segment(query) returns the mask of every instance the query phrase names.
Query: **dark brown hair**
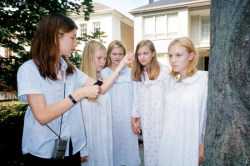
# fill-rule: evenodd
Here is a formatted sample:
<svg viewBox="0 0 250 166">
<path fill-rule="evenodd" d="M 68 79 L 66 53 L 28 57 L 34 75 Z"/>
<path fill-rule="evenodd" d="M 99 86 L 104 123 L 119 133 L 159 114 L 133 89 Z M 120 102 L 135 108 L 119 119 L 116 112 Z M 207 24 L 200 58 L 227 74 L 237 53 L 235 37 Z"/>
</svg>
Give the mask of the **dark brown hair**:
<svg viewBox="0 0 250 166">
<path fill-rule="evenodd" d="M 37 67 L 41 76 L 45 79 L 47 77 L 53 80 L 57 80 L 57 74 L 60 69 L 61 66 L 60 61 L 60 52 L 59 31 L 62 36 L 64 32 L 65 33 L 71 32 L 72 30 L 77 29 L 77 27 L 73 20 L 68 17 L 63 15 L 59 13 L 52 13 L 54 14 L 50 14 L 43 19 L 39 24 L 38 28 L 31 44 L 30 57 L 31 60 L 32 58 Z M 66 57 L 67 56 L 62 55 L 62 57 L 66 62 L 68 65 L 68 67 L 66 71 L 66 76 L 67 76 L 74 73 L 75 69 L 75 68 Z"/>
</svg>

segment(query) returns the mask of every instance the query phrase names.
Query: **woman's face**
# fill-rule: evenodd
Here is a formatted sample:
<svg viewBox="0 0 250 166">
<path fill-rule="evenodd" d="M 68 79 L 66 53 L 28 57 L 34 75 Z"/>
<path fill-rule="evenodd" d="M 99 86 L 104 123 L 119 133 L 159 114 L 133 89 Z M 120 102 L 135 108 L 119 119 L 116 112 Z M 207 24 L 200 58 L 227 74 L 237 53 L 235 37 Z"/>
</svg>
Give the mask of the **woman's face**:
<svg viewBox="0 0 250 166">
<path fill-rule="evenodd" d="M 124 55 L 124 53 L 122 47 L 115 47 L 115 49 L 114 47 L 110 53 L 110 56 L 109 54 L 112 64 L 113 65 L 118 66 L 122 59 L 123 59 Z"/>
<path fill-rule="evenodd" d="M 78 45 L 76 37 L 76 29 L 73 30 L 73 31 L 66 33 L 61 34 L 63 35 L 59 35 L 60 47 L 60 55 L 70 56 L 73 52 L 74 51 L 76 46 Z"/>
<path fill-rule="evenodd" d="M 154 51 L 153 53 L 147 45 L 146 45 L 142 46 L 142 47 L 138 49 L 137 56 L 138 54 L 138 59 L 141 65 L 145 66 L 149 66 L 151 63 L 152 59 L 155 55 L 155 53 Z"/>
<path fill-rule="evenodd" d="M 97 72 L 99 72 L 104 68 L 106 61 L 107 56 L 106 49 L 102 48 L 100 49 L 95 51 L 95 60 L 96 68 Z"/>
<path fill-rule="evenodd" d="M 179 45 L 174 45 L 170 47 L 169 52 L 169 61 L 173 71 L 176 72 L 180 73 L 182 75 L 186 75 L 187 66 L 188 66 L 190 60 L 192 60 L 194 56 L 194 53 L 188 53 L 187 49 L 185 47 L 177 46 Z"/>
</svg>

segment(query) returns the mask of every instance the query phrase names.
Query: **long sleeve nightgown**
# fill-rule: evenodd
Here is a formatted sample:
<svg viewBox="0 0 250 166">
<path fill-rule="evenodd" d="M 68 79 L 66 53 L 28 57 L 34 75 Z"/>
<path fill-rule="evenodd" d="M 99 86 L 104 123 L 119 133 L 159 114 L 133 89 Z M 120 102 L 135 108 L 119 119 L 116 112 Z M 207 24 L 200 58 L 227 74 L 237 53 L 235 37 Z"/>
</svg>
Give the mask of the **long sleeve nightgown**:
<svg viewBox="0 0 250 166">
<path fill-rule="evenodd" d="M 162 132 L 159 154 L 159 166 L 198 166 L 199 160 L 199 146 L 204 139 L 205 127 L 206 120 L 207 88 L 207 77 L 208 73 L 205 71 L 199 71 L 191 77 L 185 78 L 181 84 L 174 78 L 170 80 L 169 90 L 166 97 L 166 107 L 164 110 L 164 126 Z"/>
<path fill-rule="evenodd" d="M 139 82 L 135 82 L 134 87 L 134 96 L 133 113 L 132 117 L 140 117 L 141 121 L 141 125 L 143 137 L 144 149 L 144 162 L 145 166 L 156 166 L 158 162 L 158 153 L 161 133 L 163 125 L 163 111 L 165 99 L 165 96 L 167 89 L 169 81 L 169 77 L 170 69 L 165 66 L 159 66 L 161 67 L 159 76 L 154 80 L 149 80 L 146 71 L 144 71 L 145 76 L 145 80 L 143 76 L 142 77 L 143 81 Z"/>
</svg>

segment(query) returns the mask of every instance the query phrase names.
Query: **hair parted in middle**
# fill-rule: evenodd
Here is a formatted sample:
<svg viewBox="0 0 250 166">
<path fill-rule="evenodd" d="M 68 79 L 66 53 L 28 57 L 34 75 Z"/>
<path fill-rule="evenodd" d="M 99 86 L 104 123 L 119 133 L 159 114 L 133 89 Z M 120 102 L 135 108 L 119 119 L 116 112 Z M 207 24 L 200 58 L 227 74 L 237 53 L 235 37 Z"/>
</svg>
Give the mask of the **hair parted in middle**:
<svg viewBox="0 0 250 166">
<path fill-rule="evenodd" d="M 118 40 L 116 40 L 112 41 L 108 46 L 107 53 L 107 58 L 106 65 L 104 66 L 110 67 L 112 63 L 111 60 L 110 56 L 111 52 L 114 48 L 120 47 L 124 50 L 123 51 L 124 56 L 126 54 L 126 50 L 122 42 Z"/>
<path fill-rule="evenodd" d="M 104 49 L 106 50 L 105 46 L 101 43 L 99 41 L 91 40 L 92 41 L 87 42 L 84 48 L 83 53 L 81 66 L 81 70 L 86 74 L 96 80 L 98 79 L 97 77 L 97 73 L 95 61 L 95 52 L 100 49 Z"/>
<path fill-rule="evenodd" d="M 150 40 L 141 40 L 137 45 L 135 53 L 135 61 L 134 61 L 131 73 L 131 76 L 132 80 L 137 81 L 142 81 L 141 77 L 142 75 L 145 79 L 145 75 L 143 74 L 144 70 L 144 66 L 142 65 L 141 64 L 138 59 L 138 52 L 140 48 L 146 45 L 147 46 L 148 46 L 151 52 L 156 54 L 156 49 L 152 41 Z M 150 71 L 149 80 L 154 80 L 159 76 L 160 70 L 160 66 L 157 60 L 157 59 L 156 55 L 153 57 L 152 58 L 150 66 Z"/>
<path fill-rule="evenodd" d="M 186 49 L 188 53 L 192 53 L 192 51 L 195 55 L 192 60 L 189 61 L 186 72 L 186 75 L 189 77 L 193 76 L 196 72 L 197 70 L 196 66 L 197 67 L 199 55 L 191 39 L 187 37 L 180 37 L 175 39 L 169 44 L 168 49 L 168 53 L 170 49 L 173 45 L 175 45 L 180 46 L 186 48 Z M 176 77 L 179 73 L 172 70 L 170 74 L 172 77 Z"/>
<path fill-rule="evenodd" d="M 41 76 L 45 79 L 47 77 L 52 80 L 57 80 L 57 74 L 60 68 L 60 56 L 65 60 L 68 65 L 68 67 L 66 71 L 66 76 L 67 76 L 74 73 L 75 69 L 75 68 L 71 63 L 66 57 L 65 55 L 60 55 L 60 45 L 59 37 L 64 35 L 64 33 L 68 33 L 74 30 L 74 29 L 78 29 L 77 26 L 74 21 L 70 18 L 62 14 L 58 13 L 52 13 L 43 18 L 43 19 L 39 24 L 38 28 L 34 37 L 31 44 L 30 55 L 30 59 L 34 59 L 33 60 L 37 67 Z"/>
</svg>

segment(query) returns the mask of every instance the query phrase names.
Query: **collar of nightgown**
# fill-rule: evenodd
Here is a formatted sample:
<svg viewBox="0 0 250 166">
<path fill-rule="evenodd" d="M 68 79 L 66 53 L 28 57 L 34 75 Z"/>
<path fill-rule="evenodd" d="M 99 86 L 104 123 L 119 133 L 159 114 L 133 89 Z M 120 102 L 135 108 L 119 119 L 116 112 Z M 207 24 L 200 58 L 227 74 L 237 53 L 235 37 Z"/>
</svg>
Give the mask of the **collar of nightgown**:
<svg viewBox="0 0 250 166">
<path fill-rule="evenodd" d="M 177 88 L 182 85 L 186 85 L 191 84 L 201 77 L 203 75 L 204 75 L 205 72 L 203 71 L 197 71 L 193 76 L 185 78 L 182 82 L 177 82 L 179 81 L 175 78 L 177 77 L 173 78 L 174 85 L 172 87 L 173 89 Z"/>
</svg>

